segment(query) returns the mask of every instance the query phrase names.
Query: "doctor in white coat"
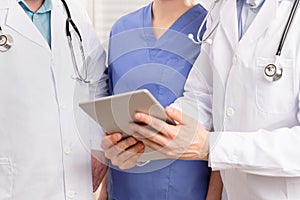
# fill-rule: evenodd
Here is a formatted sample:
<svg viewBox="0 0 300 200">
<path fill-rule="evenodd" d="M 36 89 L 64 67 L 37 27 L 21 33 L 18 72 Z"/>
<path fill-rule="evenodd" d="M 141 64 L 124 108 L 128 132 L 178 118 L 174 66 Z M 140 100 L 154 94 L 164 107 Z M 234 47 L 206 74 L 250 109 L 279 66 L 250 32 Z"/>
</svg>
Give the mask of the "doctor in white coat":
<svg viewBox="0 0 300 200">
<path fill-rule="evenodd" d="M 73 20 L 81 33 L 87 66 L 87 77 L 88 83 L 71 78 L 75 73 L 66 35 L 66 23 L 67 15 L 66 10 L 60 0 L 31 1 L 1 0 L 0 7 L 0 24 L 3 35 L 9 35 L 14 39 L 11 48 L 7 51 L 0 50 L 0 88 L 1 93 L 0 106 L 0 200 L 28 200 L 41 199 L 54 200 L 73 199 L 84 200 L 93 199 L 90 149 L 99 145 L 101 129 L 93 124 L 78 108 L 78 102 L 83 101 L 106 94 L 106 84 L 104 72 L 105 68 L 105 53 L 99 42 L 91 24 L 83 8 L 78 6 L 74 0 L 67 1 Z M 42 3 L 47 3 L 51 11 L 51 40 L 50 45 L 35 25 L 39 18 L 42 11 L 33 12 L 32 20 L 20 5 L 26 5 L 43 9 Z M 78 38 L 70 25 L 76 59 L 80 73 L 83 74 L 82 63 Z"/>
<path fill-rule="evenodd" d="M 186 83 L 184 96 L 180 98 L 175 102 L 174 106 L 197 119 L 197 120 L 182 114 L 176 109 L 170 107 L 166 109 L 168 116 L 179 122 L 175 126 L 141 113 L 136 114 L 136 119 L 151 125 L 152 129 L 134 123 L 129 126 L 136 132 L 135 136 L 140 138 L 147 146 L 160 151 L 168 156 L 183 159 L 208 159 L 212 170 L 220 170 L 228 200 L 300 200 L 300 147 L 300 106 L 299 102 L 300 70 L 300 9 L 297 10 L 284 44 L 278 62 L 282 67 L 282 77 L 276 81 L 268 81 L 263 73 L 266 66 L 275 62 L 275 55 L 285 26 L 295 1 L 291 0 L 278 0 L 252 1 L 253 11 L 255 16 L 245 15 L 244 10 L 239 13 L 241 0 L 224 0 L 217 3 L 208 20 L 206 36 L 211 33 L 212 44 L 203 43 L 200 55 L 195 64 Z M 109 142 L 115 140 L 113 135 L 110 141 L 104 140 L 102 144 L 105 148 Z M 128 162 L 135 162 L 135 158 L 128 158 Z M 242 10 L 247 5 L 242 0 Z M 161 133 L 157 135 L 154 129 Z M 214 132 L 207 132 L 213 128 Z M 198 109 L 198 113 L 193 112 Z"/>
</svg>

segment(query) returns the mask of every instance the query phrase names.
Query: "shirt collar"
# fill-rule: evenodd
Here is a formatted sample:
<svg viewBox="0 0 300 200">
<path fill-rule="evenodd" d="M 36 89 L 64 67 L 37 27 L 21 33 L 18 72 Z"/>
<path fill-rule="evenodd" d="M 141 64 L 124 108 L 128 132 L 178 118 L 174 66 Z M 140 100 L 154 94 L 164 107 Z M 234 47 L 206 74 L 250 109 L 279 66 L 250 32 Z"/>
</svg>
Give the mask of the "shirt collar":
<svg viewBox="0 0 300 200">
<path fill-rule="evenodd" d="M 43 4 L 36 13 L 45 13 L 51 11 L 53 7 L 52 2 L 52 0 L 45 0 Z M 31 10 L 25 1 L 26 0 L 16 0 L 20 5 L 27 10 L 32 12 Z"/>
<path fill-rule="evenodd" d="M 264 2 L 266 0 L 247 0 L 244 2 L 252 8 L 257 8 L 261 6 Z"/>
</svg>

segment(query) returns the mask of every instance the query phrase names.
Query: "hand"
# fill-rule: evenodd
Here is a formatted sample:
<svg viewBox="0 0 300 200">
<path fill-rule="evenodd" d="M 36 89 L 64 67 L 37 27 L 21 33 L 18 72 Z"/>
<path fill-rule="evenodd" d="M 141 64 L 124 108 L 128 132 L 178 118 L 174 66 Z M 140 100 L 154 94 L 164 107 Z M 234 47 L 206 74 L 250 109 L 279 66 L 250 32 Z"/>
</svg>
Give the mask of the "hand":
<svg viewBox="0 0 300 200">
<path fill-rule="evenodd" d="M 105 153 L 105 157 L 111 160 L 112 164 L 117 166 L 121 169 L 126 169 L 134 167 L 136 164 L 138 159 L 144 151 L 145 146 L 142 142 L 138 142 L 135 138 L 131 137 L 125 138 L 127 139 L 122 140 L 122 135 L 119 133 L 116 133 L 105 136 L 103 139 L 101 145 Z"/>
<path fill-rule="evenodd" d="M 202 126 L 202 125 L 192 118 L 175 109 L 168 107 L 166 110 L 167 115 L 179 124 L 175 125 L 171 125 L 161 120 L 146 114 L 142 113 L 136 113 L 135 118 L 140 121 L 150 126 L 142 126 L 135 123 L 130 124 L 129 126 L 134 132 L 133 136 L 144 143 L 144 144 L 152 149 L 160 152 L 171 158 L 187 160 L 208 160 L 208 133 Z"/>
<path fill-rule="evenodd" d="M 95 192 L 98 188 L 104 177 L 107 171 L 107 166 L 105 158 L 103 152 L 98 151 L 94 150 L 93 149 L 91 154 L 92 170 L 93 188 L 93 192 Z"/>
</svg>

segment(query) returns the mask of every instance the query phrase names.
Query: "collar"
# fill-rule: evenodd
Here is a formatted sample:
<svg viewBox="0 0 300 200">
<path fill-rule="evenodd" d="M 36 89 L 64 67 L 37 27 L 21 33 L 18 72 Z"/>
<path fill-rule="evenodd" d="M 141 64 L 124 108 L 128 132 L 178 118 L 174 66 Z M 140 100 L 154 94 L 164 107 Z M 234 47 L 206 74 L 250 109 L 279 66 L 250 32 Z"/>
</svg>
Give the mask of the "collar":
<svg viewBox="0 0 300 200">
<path fill-rule="evenodd" d="M 261 7 L 265 0 L 246 0 L 245 3 L 245 4 L 250 6 L 250 7 L 254 9 L 260 7 Z"/>
<path fill-rule="evenodd" d="M 44 0 L 43 4 L 42 5 L 36 13 L 45 13 L 51 11 L 53 9 L 52 0 Z M 16 0 L 22 7 L 29 11 L 31 11 L 31 10 L 25 1 L 26 0 Z"/>
</svg>

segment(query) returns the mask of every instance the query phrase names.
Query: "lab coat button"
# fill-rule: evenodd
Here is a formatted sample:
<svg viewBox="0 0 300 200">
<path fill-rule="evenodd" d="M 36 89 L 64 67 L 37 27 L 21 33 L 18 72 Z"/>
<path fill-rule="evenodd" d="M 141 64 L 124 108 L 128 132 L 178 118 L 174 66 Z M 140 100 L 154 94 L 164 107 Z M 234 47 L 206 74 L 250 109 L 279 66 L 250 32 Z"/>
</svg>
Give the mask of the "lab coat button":
<svg viewBox="0 0 300 200">
<path fill-rule="evenodd" d="M 67 146 L 64 150 L 65 155 L 69 155 L 71 153 L 71 149 L 68 147 Z"/>
<path fill-rule="evenodd" d="M 226 109 L 228 110 L 226 112 L 227 116 L 229 116 L 229 117 L 234 115 L 234 109 L 230 107 Z"/>
<path fill-rule="evenodd" d="M 63 104 L 61 104 L 60 107 L 63 111 L 64 110 L 66 109 L 66 106 Z"/>
<path fill-rule="evenodd" d="M 73 191 L 68 191 L 67 193 L 67 197 L 70 198 L 74 198 L 75 196 L 75 192 Z"/>
<path fill-rule="evenodd" d="M 234 65 L 235 63 L 236 65 L 237 59 L 237 58 L 238 57 L 234 56 L 232 61 Z"/>
</svg>

